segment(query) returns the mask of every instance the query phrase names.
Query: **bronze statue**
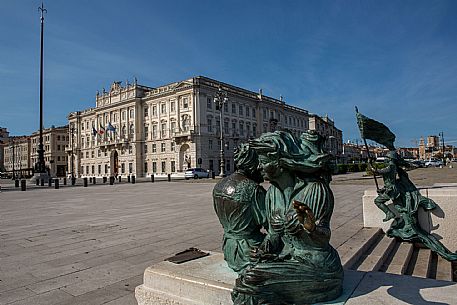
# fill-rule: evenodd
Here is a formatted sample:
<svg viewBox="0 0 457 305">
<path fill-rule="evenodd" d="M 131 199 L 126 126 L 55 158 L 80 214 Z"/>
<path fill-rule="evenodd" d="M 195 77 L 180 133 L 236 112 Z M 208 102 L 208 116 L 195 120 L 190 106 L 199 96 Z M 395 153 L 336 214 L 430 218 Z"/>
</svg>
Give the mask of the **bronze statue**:
<svg viewBox="0 0 457 305">
<path fill-rule="evenodd" d="M 223 246 L 224 257 L 227 262 L 229 267 L 238 273 L 250 264 L 250 253 L 253 248 L 258 247 L 265 237 L 260 230 L 265 224 L 265 210 L 264 206 L 265 198 L 265 189 L 258 184 L 263 181 L 258 168 L 259 163 L 257 154 L 249 145 L 243 144 L 235 151 L 234 159 L 237 170 L 233 174 L 217 183 L 213 191 L 214 208 L 224 229 Z"/>
<path fill-rule="evenodd" d="M 390 228 L 386 233 L 390 237 L 394 237 L 404 241 L 417 242 L 421 243 L 447 260 L 452 261 L 457 261 L 457 253 L 453 253 L 448 249 L 434 236 L 421 228 L 418 221 L 418 210 L 420 206 L 426 211 L 432 211 L 438 207 L 434 201 L 421 195 L 419 191 L 414 184 L 409 178 L 407 173 L 402 167 L 408 166 L 408 163 L 397 154 L 394 145 L 395 135 L 383 124 L 360 114 L 356 107 L 356 114 L 358 123 L 362 138 L 364 139 L 367 151 L 366 139 L 370 139 L 386 146 L 389 150 L 386 159 L 387 166 L 379 171 L 370 164 L 371 169 L 374 173 L 374 177 L 378 191 L 378 195 L 373 202 L 387 215 L 382 221 L 387 221 L 394 218 Z M 376 179 L 376 174 L 382 174 L 384 183 L 384 187 L 379 189 Z M 393 203 L 394 212 L 390 210 L 386 203 L 391 200 Z"/>
<path fill-rule="evenodd" d="M 267 221 L 267 236 L 258 248 L 253 248 L 251 252 L 251 262 L 241 270 L 232 294 L 234 305 L 281 304 L 306 304 L 331 300 L 337 298 L 342 292 L 343 271 L 338 254 L 330 244 L 330 221 L 334 205 L 334 196 L 329 186 L 330 178 L 330 162 L 331 156 L 323 152 L 322 147 L 323 137 L 313 133 L 307 133 L 299 139 L 287 132 L 277 131 L 272 133 L 267 133 L 254 140 L 250 141 L 249 146 L 258 154 L 263 177 L 271 183 L 265 198 L 265 214 Z"/>
</svg>

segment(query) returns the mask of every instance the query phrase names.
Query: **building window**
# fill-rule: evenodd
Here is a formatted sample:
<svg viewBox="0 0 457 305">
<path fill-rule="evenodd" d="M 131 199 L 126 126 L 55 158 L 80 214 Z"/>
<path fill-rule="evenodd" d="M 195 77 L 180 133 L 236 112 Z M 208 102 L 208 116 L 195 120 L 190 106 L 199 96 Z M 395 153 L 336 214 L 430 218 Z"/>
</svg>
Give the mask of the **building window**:
<svg viewBox="0 0 457 305">
<path fill-rule="evenodd" d="M 161 104 L 161 114 L 166 114 L 166 104 L 162 103 L 164 104 Z"/>
<path fill-rule="evenodd" d="M 146 161 L 144 164 L 144 172 L 147 173 L 148 171 L 148 164 Z"/>
<path fill-rule="evenodd" d="M 113 121 L 116 122 L 117 122 L 117 113 L 114 113 L 113 117 Z M 93 125 L 94 127 L 94 124 Z"/>
<path fill-rule="evenodd" d="M 176 128 L 176 121 L 172 121 L 171 124 L 171 132 L 173 132 L 173 133 L 177 131 Z"/>
<path fill-rule="evenodd" d="M 105 174 L 108 174 L 108 164 L 105 164 L 104 166 Z"/>
<path fill-rule="evenodd" d="M 166 150 L 166 144 L 165 143 L 161 143 L 161 152 L 165 152 Z"/>
<path fill-rule="evenodd" d="M 89 173 L 89 166 L 86 166 L 86 175 L 90 174 Z"/>
<path fill-rule="evenodd" d="M 232 114 L 236 114 L 236 107 L 235 103 L 232 103 Z"/>
<path fill-rule="evenodd" d="M 225 148 L 226 150 L 230 150 L 230 144 L 229 143 L 231 142 L 227 141 L 225 144 Z"/>
<path fill-rule="evenodd" d="M 229 123 L 228 121 L 224 121 L 224 132 L 225 134 L 229 134 Z"/>
<path fill-rule="evenodd" d="M 166 123 L 162 123 L 161 126 L 161 133 L 162 137 L 166 137 L 166 130 L 167 132 L 166 127 Z"/>
<path fill-rule="evenodd" d="M 131 163 L 129 163 L 129 173 L 131 174 L 133 171 L 133 164 Z"/>
<path fill-rule="evenodd" d="M 213 140 L 209 139 L 208 143 L 209 147 L 209 150 L 212 150 L 213 148 Z"/>
<path fill-rule="evenodd" d="M 236 123 L 234 122 L 232 122 L 232 134 L 235 135 L 236 135 Z"/>
<path fill-rule="evenodd" d="M 144 145 L 144 153 L 147 154 L 148 152 L 148 146 L 146 142 Z"/>
<path fill-rule="evenodd" d="M 188 98 L 186 97 L 184 98 L 183 99 L 183 108 L 188 108 L 189 104 L 188 106 Z"/>
<path fill-rule="evenodd" d="M 244 136 L 244 124 L 243 122 L 239 122 L 239 131 L 241 136 Z"/>
<path fill-rule="evenodd" d="M 146 106 L 144 109 L 144 117 L 148 117 L 148 109 Z"/>
<path fill-rule="evenodd" d="M 122 120 L 125 120 L 126 118 L 126 111 L 123 111 L 122 114 Z"/>
<path fill-rule="evenodd" d="M 128 148 L 128 153 L 131 154 L 132 154 L 132 147 L 130 144 Z"/>
<path fill-rule="evenodd" d="M 157 107 L 155 104 L 152 108 L 152 113 L 155 118 L 157 115 Z"/>
<path fill-rule="evenodd" d="M 249 117 L 250 115 L 250 110 L 249 106 L 246 106 L 246 117 Z"/>
<path fill-rule="evenodd" d="M 86 158 L 89 158 L 89 153 L 90 152 L 86 151 Z"/>
<path fill-rule="evenodd" d="M 239 105 L 239 115 L 243 115 L 243 105 Z"/>
<path fill-rule="evenodd" d="M 124 174 L 125 172 L 125 163 L 122 163 L 121 166 L 121 173 Z"/>
<path fill-rule="evenodd" d="M 60 145 L 57 145 L 57 150 L 60 151 L 60 147 L 61 149 Z"/>
<path fill-rule="evenodd" d="M 154 142 L 152 145 L 152 152 L 155 153 L 156 153 L 156 145 Z"/>
<path fill-rule="evenodd" d="M 146 141 L 148 138 L 149 130 L 148 125 L 145 125 L 144 128 L 144 137 Z"/>
<path fill-rule="evenodd" d="M 256 116 L 256 112 L 255 108 L 252 108 L 252 117 L 255 118 Z"/>
<path fill-rule="evenodd" d="M 267 118 L 267 109 L 265 108 L 263 108 L 263 119 L 266 120 Z"/>
<path fill-rule="evenodd" d="M 157 136 L 157 124 L 154 124 L 153 127 L 152 134 L 153 138 L 156 138 Z"/>
<path fill-rule="evenodd" d="M 95 152 L 93 149 L 91 152 L 91 158 L 94 158 L 95 156 Z"/>
<path fill-rule="evenodd" d="M 176 109 L 175 104 L 175 102 L 174 101 L 170 103 L 170 112 L 175 112 L 175 107 Z"/>
<path fill-rule="evenodd" d="M 173 153 L 175 150 L 175 145 L 176 145 L 174 141 L 173 142 L 172 140 L 170 149 Z"/>
<path fill-rule="evenodd" d="M 97 151 L 97 156 L 100 157 L 101 157 L 101 151 L 99 148 Z"/>
<path fill-rule="evenodd" d="M 228 110 L 228 104 L 226 101 L 224 104 L 224 112 L 226 112 L 227 114 Z"/>
<path fill-rule="evenodd" d="M 134 136 L 134 126 L 135 125 L 131 124 L 129 130 L 129 134 L 132 139 Z"/>
<path fill-rule="evenodd" d="M 130 110 L 129 114 L 130 113 L 129 117 L 132 118 L 134 118 L 134 109 L 130 109 Z"/>
<path fill-rule="evenodd" d="M 207 97 L 207 109 L 212 109 L 212 102 L 213 104 L 211 97 Z"/>
<path fill-rule="evenodd" d="M 208 132 L 212 132 L 212 119 L 210 118 L 207 119 L 208 127 Z"/>
<path fill-rule="evenodd" d="M 163 161 L 161 163 L 161 172 L 164 173 L 166 172 L 166 163 L 167 162 Z"/>
<path fill-rule="evenodd" d="M 171 161 L 170 163 L 171 167 L 171 172 L 173 172 L 171 173 L 176 172 L 175 161 Z"/>
<path fill-rule="evenodd" d="M 99 175 L 102 174 L 101 171 L 101 165 L 98 165 L 98 173 Z"/>
<path fill-rule="evenodd" d="M 157 163 L 156 162 L 152 162 L 152 172 L 155 173 L 157 172 Z"/>
</svg>

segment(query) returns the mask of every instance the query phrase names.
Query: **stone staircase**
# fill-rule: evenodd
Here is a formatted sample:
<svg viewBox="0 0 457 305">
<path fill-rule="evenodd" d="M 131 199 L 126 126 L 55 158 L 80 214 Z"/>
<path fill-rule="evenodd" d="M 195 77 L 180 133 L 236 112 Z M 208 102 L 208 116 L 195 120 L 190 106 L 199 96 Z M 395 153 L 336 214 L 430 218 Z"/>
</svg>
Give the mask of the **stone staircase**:
<svg viewBox="0 0 457 305">
<path fill-rule="evenodd" d="M 363 228 L 337 249 L 340 255 L 344 269 L 368 272 L 375 271 L 401 275 L 400 274 L 410 275 L 418 277 L 457 282 L 457 262 L 452 263 L 445 260 L 428 249 L 419 247 L 420 246 L 411 243 L 401 242 L 386 236 L 380 228 Z"/>
</svg>

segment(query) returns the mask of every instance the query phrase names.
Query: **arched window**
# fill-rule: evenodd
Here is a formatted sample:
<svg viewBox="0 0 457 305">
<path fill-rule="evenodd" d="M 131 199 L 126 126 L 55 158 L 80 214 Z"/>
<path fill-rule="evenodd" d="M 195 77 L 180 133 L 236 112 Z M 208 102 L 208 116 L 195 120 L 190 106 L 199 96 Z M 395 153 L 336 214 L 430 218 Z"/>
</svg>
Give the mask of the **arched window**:
<svg viewBox="0 0 457 305">
<path fill-rule="evenodd" d="M 123 124 L 121 132 L 121 136 L 124 137 L 126 136 L 126 126 L 124 125 Z"/>
<path fill-rule="evenodd" d="M 134 136 L 134 126 L 135 125 L 131 124 L 129 130 L 129 134 L 132 139 Z"/>
</svg>

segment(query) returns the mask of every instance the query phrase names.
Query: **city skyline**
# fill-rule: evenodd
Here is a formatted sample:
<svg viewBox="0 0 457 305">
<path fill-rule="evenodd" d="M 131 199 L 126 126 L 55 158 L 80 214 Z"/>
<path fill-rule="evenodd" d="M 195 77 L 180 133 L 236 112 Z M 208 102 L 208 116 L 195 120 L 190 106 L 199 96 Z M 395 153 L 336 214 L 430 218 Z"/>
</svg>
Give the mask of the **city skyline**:
<svg viewBox="0 0 457 305">
<path fill-rule="evenodd" d="M 48 1 L 44 3 L 49 12 L 45 16 L 44 111 L 44 127 L 66 125 L 69 112 L 95 107 L 95 94 L 113 82 L 138 79 L 138 83 L 153 87 L 199 75 L 206 76 L 256 92 L 261 87 L 265 95 L 277 98 L 282 95 L 287 103 L 323 116 L 328 114 L 342 131 L 345 141 L 359 138 L 354 111 L 355 104 L 365 114 L 386 124 L 397 136 L 397 146 L 416 146 L 414 140 L 443 132 L 446 143 L 457 144 L 457 132 L 452 124 L 457 108 L 453 99 L 457 94 L 457 80 L 454 75 L 457 67 L 457 12 L 457 3 L 446 1 L 432 3 L 423 1 L 388 3 L 378 1 L 360 2 L 299 2 L 281 3 L 273 1 L 216 3 L 203 1 L 195 5 L 185 2 L 166 3 L 101 1 L 94 3 L 85 0 L 79 3 Z M 8 128 L 12 135 L 29 134 L 38 129 L 39 24 L 38 1 L 6 1 L 0 15 L 1 43 L 0 56 L 7 60 L 0 63 L 0 78 L 4 86 L 1 107 L 0 126 Z"/>
</svg>

